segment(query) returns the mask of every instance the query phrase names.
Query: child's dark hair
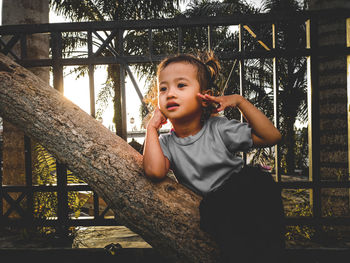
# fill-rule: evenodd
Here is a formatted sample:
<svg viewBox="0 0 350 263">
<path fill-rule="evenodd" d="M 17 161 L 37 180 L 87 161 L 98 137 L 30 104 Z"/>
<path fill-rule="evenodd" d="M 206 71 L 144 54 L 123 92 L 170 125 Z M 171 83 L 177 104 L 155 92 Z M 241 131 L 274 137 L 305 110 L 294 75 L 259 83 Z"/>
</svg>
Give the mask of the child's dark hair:
<svg viewBox="0 0 350 263">
<path fill-rule="evenodd" d="M 210 90 L 213 96 L 217 96 L 221 93 L 218 87 L 215 83 L 215 81 L 219 75 L 220 65 L 213 52 L 209 51 L 207 52 L 201 53 L 196 56 L 189 54 L 179 54 L 165 58 L 162 62 L 158 65 L 157 76 L 159 76 L 160 72 L 167 67 L 170 63 L 185 62 L 191 64 L 197 68 L 197 78 L 200 85 L 201 91 L 205 91 Z M 205 120 L 209 118 L 213 110 L 214 105 L 209 104 L 204 110 L 203 114 L 202 119 Z"/>
</svg>

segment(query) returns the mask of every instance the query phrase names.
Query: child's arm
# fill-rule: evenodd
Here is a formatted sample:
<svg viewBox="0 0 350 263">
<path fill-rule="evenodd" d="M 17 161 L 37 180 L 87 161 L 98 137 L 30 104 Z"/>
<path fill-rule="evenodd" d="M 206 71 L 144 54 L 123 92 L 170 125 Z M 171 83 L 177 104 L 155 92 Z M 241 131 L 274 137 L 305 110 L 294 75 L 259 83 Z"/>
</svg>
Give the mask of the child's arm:
<svg viewBox="0 0 350 263">
<path fill-rule="evenodd" d="M 281 135 L 279 131 L 275 127 L 269 119 L 259 110 L 243 97 L 237 94 L 232 95 L 215 97 L 207 94 L 204 95 L 200 94 L 198 96 L 205 100 L 211 101 L 219 104 L 219 109 L 218 107 L 217 112 L 224 110 L 227 107 L 237 107 L 241 112 L 251 127 L 252 129 L 252 138 L 254 145 L 259 146 L 269 146 L 273 145 L 277 143 L 281 140 Z"/>
<path fill-rule="evenodd" d="M 154 113 L 147 126 L 146 132 L 145 143 L 143 153 L 143 166 L 146 176 L 147 176 L 153 179 L 161 179 L 165 177 L 168 171 L 170 166 L 170 162 L 164 155 L 159 142 L 158 135 L 158 131 L 162 124 L 166 123 L 166 119 L 157 107 Z"/>
</svg>

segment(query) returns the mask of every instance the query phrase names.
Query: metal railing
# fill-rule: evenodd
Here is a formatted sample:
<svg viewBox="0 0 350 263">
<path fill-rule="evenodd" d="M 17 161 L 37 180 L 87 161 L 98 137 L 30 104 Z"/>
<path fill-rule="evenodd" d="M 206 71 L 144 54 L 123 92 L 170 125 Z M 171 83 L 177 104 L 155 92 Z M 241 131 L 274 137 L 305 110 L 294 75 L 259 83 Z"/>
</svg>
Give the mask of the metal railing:
<svg viewBox="0 0 350 263">
<path fill-rule="evenodd" d="M 121 79 L 120 83 L 123 119 L 122 123 L 123 131 L 122 137 L 126 137 L 125 74 L 129 75 L 141 100 L 143 98 L 129 65 L 140 63 L 156 63 L 169 54 L 159 54 L 154 51 L 156 43 L 154 32 L 158 30 L 171 30 L 176 34 L 177 46 L 173 52 L 185 52 L 186 31 L 190 28 L 201 28 L 207 31 L 207 46 L 201 49 L 209 49 L 215 45 L 215 39 L 211 36 L 214 27 L 238 26 L 239 38 L 239 48 L 234 52 L 225 52 L 215 51 L 221 61 L 238 61 L 240 74 L 240 90 L 244 94 L 245 78 L 245 61 L 251 59 L 272 59 L 273 69 L 274 117 L 275 125 L 279 127 L 278 93 L 279 88 L 278 83 L 279 75 L 276 65 L 278 58 L 299 57 L 311 58 L 310 62 L 312 87 L 310 104 L 311 110 L 309 136 L 311 145 L 309 155 L 311 167 L 312 180 L 306 181 L 284 182 L 281 176 L 279 147 L 275 146 L 275 167 L 276 179 L 282 189 L 312 189 L 312 217 L 286 218 L 287 225 L 310 225 L 314 226 L 331 225 L 350 225 L 350 219 L 346 217 L 323 217 L 321 211 L 321 202 L 320 191 L 324 188 L 350 188 L 350 181 L 324 181 L 320 179 L 320 146 L 318 129 L 320 125 L 319 106 L 319 91 L 317 87 L 318 67 L 316 58 L 323 54 L 346 57 L 350 55 L 350 47 L 334 45 L 320 47 L 317 43 L 318 19 L 325 16 L 335 16 L 345 20 L 350 17 L 348 10 L 329 10 L 322 12 L 308 12 L 290 13 L 282 15 L 276 14 L 238 15 L 215 17 L 197 17 L 193 18 L 179 17 L 171 19 L 130 21 L 90 22 L 32 25 L 0 26 L 0 36 L 9 38 L 8 42 L 0 41 L 0 51 L 11 56 L 20 64 L 26 67 L 50 67 L 53 71 L 53 87 L 59 91 L 63 91 L 63 68 L 67 66 L 88 65 L 91 100 L 91 115 L 95 116 L 94 79 L 94 65 L 105 65 L 118 64 L 122 65 L 120 71 Z M 88 185 L 67 185 L 67 177 L 66 168 L 59 164 L 57 166 L 57 186 L 41 186 L 33 185 L 32 181 L 30 140 L 26 137 L 26 186 L 6 186 L 1 184 L 0 198 L 1 224 L 13 224 L 60 225 L 67 226 L 112 224 L 116 221 L 105 221 L 98 211 L 98 197 L 94 193 L 95 218 L 91 220 L 69 219 L 67 207 L 67 191 L 92 191 Z M 58 217 L 54 220 L 36 220 L 31 214 L 33 193 L 37 191 L 53 191 L 58 193 Z M 300 46 L 281 48 L 277 46 L 275 41 L 279 23 L 287 23 L 292 20 L 294 24 L 304 24 L 311 46 Z M 47 34 L 52 41 L 50 58 L 40 59 L 30 59 L 27 55 L 27 37 L 32 34 Z M 87 39 L 86 57 L 63 57 L 63 33 L 74 32 L 84 33 Z M 142 54 L 129 54 L 125 49 L 126 43 L 124 39 L 126 32 L 135 31 L 144 32 L 148 49 Z M 259 24 L 268 24 L 271 28 L 271 39 L 266 40 L 266 36 L 260 36 L 252 29 Z M 259 43 L 260 47 L 252 50 L 245 49 L 246 38 L 249 34 L 251 40 Z M 8 217 L 12 210 L 18 211 L 23 220 L 12 221 Z M 26 195 L 30 214 L 21 208 L 19 204 Z M 10 211 L 3 213 L 3 199 L 10 203 Z M 20 192 L 18 199 L 13 201 L 8 192 Z M 16 55 L 12 50 L 18 42 L 20 46 L 20 54 Z M 117 46 L 111 44 L 116 37 L 118 41 Z M 99 43 L 96 47 L 93 39 L 98 39 Z M 106 37 L 102 37 L 100 32 L 104 32 Z"/>
</svg>

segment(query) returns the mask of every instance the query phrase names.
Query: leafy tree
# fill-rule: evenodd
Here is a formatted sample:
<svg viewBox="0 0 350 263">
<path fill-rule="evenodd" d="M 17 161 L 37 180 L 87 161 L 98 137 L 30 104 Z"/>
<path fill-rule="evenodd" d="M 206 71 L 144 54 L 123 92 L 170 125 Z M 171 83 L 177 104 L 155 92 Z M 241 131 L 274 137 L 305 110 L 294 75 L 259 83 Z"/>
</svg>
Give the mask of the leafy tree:
<svg viewBox="0 0 350 263">
<path fill-rule="evenodd" d="M 35 178 L 35 184 L 40 185 L 55 185 L 57 182 L 56 165 L 56 161 L 54 157 L 38 143 L 34 143 L 34 150 L 33 152 L 36 157 L 36 161 L 33 166 L 33 178 Z M 34 209 L 34 216 L 38 218 L 48 218 L 57 216 L 57 207 L 58 201 L 56 192 L 36 192 L 33 199 Z M 88 199 L 91 194 L 79 195 L 78 192 L 68 192 L 68 206 L 70 213 L 74 214 L 75 217 L 79 217 L 81 209 Z M 75 184 L 82 183 L 84 182 L 72 174 L 72 172 L 68 170 L 67 173 L 67 180 L 68 184 Z"/>
<path fill-rule="evenodd" d="M 286 164 L 285 171 L 288 173 L 293 173 L 296 166 L 296 152 L 295 148 L 296 142 L 296 132 L 295 123 L 297 119 L 304 123 L 307 119 L 307 89 L 306 74 L 307 64 L 306 57 L 289 57 L 287 58 L 279 58 L 277 62 L 277 67 L 279 74 L 279 94 L 280 102 L 279 106 L 281 130 L 283 135 L 282 148 L 283 158 Z M 305 47 L 306 43 L 305 24 L 299 24 L 293 21 L 281 22 L 276 25 L 278 32 L 276 36 L 276 47 L 287 50 L 296 47 Z M 263 9 L 270 13 L 276 13 L 282 15 L 291 11 L 301 11 L 307 9 L 307 1 L 302 2 L 295 0 L 289 0 L 285 1 L 279 0 L 265 0 Z M 304 145 L 304 153 L 307 148 L 307 140 Z"/>
</svg>

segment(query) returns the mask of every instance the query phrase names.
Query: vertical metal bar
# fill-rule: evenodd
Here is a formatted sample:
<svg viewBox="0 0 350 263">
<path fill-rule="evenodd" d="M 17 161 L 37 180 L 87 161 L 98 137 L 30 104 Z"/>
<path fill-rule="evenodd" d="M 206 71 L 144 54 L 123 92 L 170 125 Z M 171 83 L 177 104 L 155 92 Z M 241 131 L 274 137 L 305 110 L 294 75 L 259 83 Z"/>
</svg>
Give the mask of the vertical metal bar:
<svg viewBox="0 0 350 263">
<path fill-rule="evenodd" d="M 127 116 L 126 107 L 126 102 L 125 79 L 126 75 L 125 72 L 125 68 L 121 66 L 120 69 L 120 79 L 121 97 L 121 105 L 122 123 L 122 132 L 121 137 L 125 140 L 127 140 L 127 127 L 126 114 Z"/>
<path fill-rule="evenodd" d="M 96 117 L 95 102 L 95 95 L 94 76 L 94 65 L 89 64 L 88 69 L 89 77 L 89 81 L 90 101 L 90 115 L 94 118 Z M 92 32 L 90 31 L 88 31 L 88 54 L 89 58 L 93 56 L 92 34 Z M 94 218 L 97 218 L 98 216 L 98 211 L 96 215 L 96 209 L 95 198 L 95 194 L 93 191 L 94 201 Z"/>
<path fill-rule="evenodd" d="M 208 50 L 209 52 L 212 48 L 212 32 L 211 27 L 209 24 L 207 29 L 208 41 Z"/>
<path fill-rule="evenodd" d="M 245 93 L 244 88 L 246 83 L 245 80 L 245 72 L 244 59 L 242 56 L 239 61 L 240 79 L 240 95 L 244 97 L 245 95 Z M 239 51 L 241 55 L 244 51 L 243 39 L 244 37 L 244 32 L 242 29 L 242 24 L 239 24 Z M 244 164 L 247 164 L 247 154 L 243 152 L 243 156 Z M 241 113 L 241 122 L 243 122 L 245 121 L 243 116 Z"/>
<path fill-rule="evenodd" d="M 25 162 L 25 175 L 27 194 L 26 192 L 27 200 L 26 221 L 30 223 L 33 219 L 33 199 L 32 170 L 32 158 L 31 139 L 27 136 L 25 134 L 24 138 L 24 142 Z"/>
<path fill-rule="evenodd" d="M 347 58 L 347 109 L 348 129 L 348 177 L 350 181 L 350 56 L 348 53 Z M 350 47 L 350 18 L 346 18 L 346 34 L 347 44 L 346 42 L 347 47 Z M 350 202 L 350 189 L 348 189 L 349 191 L 349 204 Z"/>
<path fill-rule="evenodd" d="M 91 116 L 95 118 L 96 117 L 95 102 L 95 96 L 94 77 L 94 65 L 89 64 L 89 77 L 90 97 L 90 111 Z M 99 216 L 99 205 L 97 193 L 93 192 L 94 208 L 94 219 L 98 218 Z M 92 34 L 92 31 L 88 31 L 88 56 L 89 58 L 93 56 Z"/>
<path fill-rule="evenodd" d="M 182 53 L 183 51 L 183 29 L 182 27 L 178 27 L 178 53 Z"/>
<path fill-rule="evenodd" d="M 25 34 L 21 34 L 20 42 L 21 50 L 21 59 L 23 59 L 27 58 L 27 35 Z"/>
<path fill-rule="evenodd" d="M 244 58 L 241 57 L 239 61 L 240 79 L 240 95 L 243 96 L 245 95 L 244 88 L 246 83 L 245 82 L 245 73 Z M 242 26 L 243 25 L 239 24 L 239 51 L 241 55 L 244 53 L 243 38 L 244 31 L 242 30 Z M 241 116 L 241 120 L 243 121 L 243 116 Z"/>
<path fill-rule="evenodd" d="M 88 49 L 88 56 L 90 59 L 93 55 L 93 51 L 92 36 L 92 32 L 90 29 L 87 33 L 88 47 L 87 45 Z"/>
<path fill-rule="evenodd" d="M 66 167 L 62 164 L 56 162 L 57 184 L 57 197 L 58 205 L 57 210 L 58 224 L 58 230 L 59 234 L 63 237 L 67 235 L 68 233 L 67 229 L 68 223 L 68 198 L 67 177 L 67 171 Z"/>
<path fill-rule="evenodd" d="M 68 202 L 67 179 L 67 171 L 64 165 L 56 161 L 56 165 L 57 187 L 57 199 L 58 205 L 57 209 L 58 225 L 57 231 L 59 235 L 64 236 L 68 234 L 67 230 L 68 210 Z M 62 37 L 61 32 L 52 32 L 52 48 L 53 70 L 53 85 L 55 89 L 62 93 L 64 92 L 63 77 L 63 66 L 61 62 L 62 56 Z"/>
<path fill-rule="evenodd" d="M 94 192 L 93 194 L 94 208 L 94 217 L 95 221 L 97 218 L 98 220 L 100 216 L 99 211 L 99 198 L 98 194 Z"/>
<path fill-rule="evenodd" d="M 62 93 L 63 93 L 64 89 L 63 80 L 63 66 L 61 62 L 62 56 L 62 37 L 61 32 L 53 32 L 51 33 L 52 41 L 52 50 L 53 70 L 53 85 L 55 89 Z"/>
<path fill-rule="evenodd" d="M 319 132 L 320 126 L 320 115 L 319 92 L 319 74 L 318 49 L 317 22 L 318 23 L 316 15 L 306 22 L 307 34 L 307 48 L 312 49 L 312 56 L 307 57 L 308 75 L 308 134 L 309 156 L 309 180 L 313 182 L 313 186 L 310 197 L 313 209 L 313 215 L 315 219 L 319 219 L 321 216 L 320 169 L 320 136 Z"/>
<path fill-rule="evenodd" d="M 89 65 L 88 68 L 89 83 L 90 107 L 90 115 L 95 118 L 96 113 L 95 106 L 95 94 L 94 77 L 94 65 Z"/>
<path fill-rule="evenodd" d="M 127 120 L 126 103 L 126 99 L 125 82 L 126 73 L 125 75 L 125 69 L 121 64 L 120 69 L 120 76 L 121 100 L 121 105 L 122 127 L 122 132 L 121 137 L 125 140 L 127 140 L 127 123 L 126 118 Z M 124 30 L 120 29 L 118 32 L 118 52 L 120 56 L 122 56 L 124 52 L 123 45 L 123 36 Z"/>
<path fill-rule="evenodd" d="M 90 115 L 95 118 L 96 111 L 95 108 L 95 95 L 94 76 L 94 65 L 90 64 L 89 63 L 88 68 L 89 83 L 90 107 Z M 92 38 L 92 32 L 90 31 L 88 31 L 88 56 L 90 59 L 93 55 Z"/>
<path fill-rule="evenodd" d="M 277 66 L 278 61 L 278 57 L 273 57 L 273 84 L 274 104 L 274 123 L 276 128 L 279 129 L 279 112 L 278 108 L 279 90 L 279 85 L 278 78 L 279 80 L 278 74 L 279 74 Z M 275 169 L 277 183 L 281 181 L 280 166 L 280 155 L 279 146 L 275 144 L 274 148 L 275 152 Z M 276 28 L 276 24 L 272 24 L 272 34 L 273 50 L 277 49 L 276 48 L 276 32 L 277 34 Z"/>
</svg>

